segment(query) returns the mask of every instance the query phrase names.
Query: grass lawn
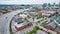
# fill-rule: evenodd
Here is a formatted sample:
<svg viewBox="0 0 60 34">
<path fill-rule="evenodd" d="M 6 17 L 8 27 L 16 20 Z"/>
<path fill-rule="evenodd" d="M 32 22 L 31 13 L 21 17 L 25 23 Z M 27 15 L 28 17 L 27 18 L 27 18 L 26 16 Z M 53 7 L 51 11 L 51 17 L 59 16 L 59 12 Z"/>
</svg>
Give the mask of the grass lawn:
<svg viewBox="0 0 60 34">
<path fill-rule="evenodd" d="M 41 24 L 43 26 L 45 26 L 46 25 L 46 21 Z"/>
<path fill-rule="evenodd" d="M 44 16 L 40 15 L 35 16 L 38 18 L 36 19 L 44 18 Z"/>
<path fill-rule="evenodd" d="M 36 33 L 38 29 L 39 30 L 43 30 L 40 28 L 38 27 L 40 26 L 35 26 L 32 31 L 24 33 L 27 34 L 29 34 Z"/>
<path fill-rule="evenodd" d="M 27 34 L 32 34 L 37 32 L 37 30 L 39 30 L 43 31 L 43 29 L 41 28 L 38 27 L 40 26 L 35 26 L 32 31 L 24 33 Z M 46 32 L 49 34 L 53 34 L 52 33 L 45 31 Z"/>
<path fill-rule="evenodd" d="M 9 26 L 9 28 L 10 34 L 14 34 L 12 32 L 12 26 L 11 28 L 12 22 L 12 21 L 11 19 Z"/>
</svg>

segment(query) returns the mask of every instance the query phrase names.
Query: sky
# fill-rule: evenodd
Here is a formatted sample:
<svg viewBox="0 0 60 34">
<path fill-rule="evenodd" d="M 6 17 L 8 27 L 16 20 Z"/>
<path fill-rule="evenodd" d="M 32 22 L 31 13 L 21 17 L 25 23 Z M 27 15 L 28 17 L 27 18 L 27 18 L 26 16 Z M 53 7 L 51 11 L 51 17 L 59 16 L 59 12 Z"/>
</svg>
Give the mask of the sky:
<svg viewBox="0 0 60 34">
<path fill-rule="evenodd" d="M 55 3 L 53 2 L 58 3 L 60 2 L 60 0 L 0 0 L 0 4 L 38 4 L 49 3 Z"/>
</svg>

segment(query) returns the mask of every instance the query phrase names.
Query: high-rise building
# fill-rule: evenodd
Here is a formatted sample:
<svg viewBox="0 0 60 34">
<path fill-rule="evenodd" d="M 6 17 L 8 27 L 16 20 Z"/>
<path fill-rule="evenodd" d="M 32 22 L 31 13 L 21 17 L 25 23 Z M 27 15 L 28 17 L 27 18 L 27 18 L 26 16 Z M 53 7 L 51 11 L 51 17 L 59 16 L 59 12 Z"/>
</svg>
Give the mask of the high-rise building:
<svg viewBox="0 0 60 34">
<path fill-rule="evenodd" d="M 60 7 L 60 3 L 59 1 L 59 5 Z"/>
<path fill-rule="evenodd" d="M 51 5 L 49 2 L 48 4 L 49 8 Z"/>
</svg>

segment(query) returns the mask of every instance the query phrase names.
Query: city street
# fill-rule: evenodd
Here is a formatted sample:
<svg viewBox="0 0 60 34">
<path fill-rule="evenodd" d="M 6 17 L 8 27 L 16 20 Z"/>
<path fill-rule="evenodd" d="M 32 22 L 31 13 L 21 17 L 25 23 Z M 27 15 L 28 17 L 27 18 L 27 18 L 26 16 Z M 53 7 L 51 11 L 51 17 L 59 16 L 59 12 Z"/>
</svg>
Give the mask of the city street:
<svg viewBox="0 0 60 34">
<path fill-rule="evenodd" d="M 24 9 L 20 10 L 13 11 L 10 13 L 5 14 L 0 16 L 0 34 L 9 34 L 9 25 L 10 21 L 14 15 L 15 15 L 21 12 L 28 10 L 29 9 L 26 9 L 22 10 Z"/>
</svg>

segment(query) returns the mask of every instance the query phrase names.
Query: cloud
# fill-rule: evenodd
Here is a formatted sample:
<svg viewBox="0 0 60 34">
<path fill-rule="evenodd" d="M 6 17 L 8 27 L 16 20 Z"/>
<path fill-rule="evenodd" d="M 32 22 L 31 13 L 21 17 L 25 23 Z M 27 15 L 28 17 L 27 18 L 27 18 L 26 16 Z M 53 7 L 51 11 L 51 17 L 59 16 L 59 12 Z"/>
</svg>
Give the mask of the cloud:
<svg viewBox="0 0 60 34">
<path fill-rule="evenodd" d="M 53 2 L 58 3 L 60 0 L 0 0 L 0 4 L 37 4 L 48 3 L 55 3 Z"/>
</svg>

